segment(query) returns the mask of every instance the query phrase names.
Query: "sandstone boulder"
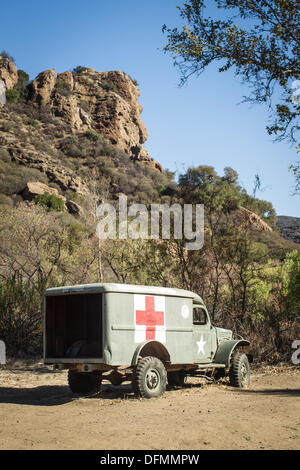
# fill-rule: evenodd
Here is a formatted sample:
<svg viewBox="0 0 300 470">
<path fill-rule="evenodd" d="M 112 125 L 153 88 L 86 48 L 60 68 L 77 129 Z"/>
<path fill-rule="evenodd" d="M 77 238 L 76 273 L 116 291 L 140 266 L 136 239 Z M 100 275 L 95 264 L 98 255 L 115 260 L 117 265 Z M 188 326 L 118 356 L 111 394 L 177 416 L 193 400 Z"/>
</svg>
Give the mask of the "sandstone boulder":
<svg viewBox="0 0 300 470">
<path fill-rule="evenodd" d="M 40 105 L 44 105 L 49 103 L 51 95 L 55 85 L 56 81 L 56 69 L 50 69 L 40 73 L 37 77 L 32 83 L 32 89 L 31 100 L 36 103 Z"/>
<path fill-rule="evenodd" d="M 73 75 L 71 71 L 67 71 L 58 74 L 56 84 L 58 88 L 66 89 L 70 91 L 72 91 L 74 86 L 74 82 Z"/>
<path fill-rule="evenodd" d="M 65 197 L 59 194 L 58 190 L 55 188 L 50 187 L 47 185 L 43 183 L 35 181 L 32 182 L 27 182 L 27 183 L 21 194 L 24 199 L 29 201 L 33 200 L 36 195 L 41 195 L 47 193 L 52 194 L 63 199 L 65 201 L 67 201 Z"/>
</svg>

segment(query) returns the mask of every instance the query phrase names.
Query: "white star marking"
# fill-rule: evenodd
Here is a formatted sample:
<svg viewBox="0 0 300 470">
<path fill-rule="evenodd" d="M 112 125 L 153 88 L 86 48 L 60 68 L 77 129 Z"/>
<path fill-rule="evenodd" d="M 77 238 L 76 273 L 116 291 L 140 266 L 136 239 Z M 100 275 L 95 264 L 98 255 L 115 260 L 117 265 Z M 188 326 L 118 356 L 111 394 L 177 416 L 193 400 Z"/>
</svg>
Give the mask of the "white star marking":
<svg viewBox="0 0 300 470">
<path fill-rule="evenodd" d="M 198 341 L 196 342 L 198 346 L 198 355 L 200 352 L 204 355 L 205 354 L 204 347 L 205 343 L 206 345 L 206 341 L 203 340 L 203 335 L 201 335 L 200 341 Z"/>
</svg>

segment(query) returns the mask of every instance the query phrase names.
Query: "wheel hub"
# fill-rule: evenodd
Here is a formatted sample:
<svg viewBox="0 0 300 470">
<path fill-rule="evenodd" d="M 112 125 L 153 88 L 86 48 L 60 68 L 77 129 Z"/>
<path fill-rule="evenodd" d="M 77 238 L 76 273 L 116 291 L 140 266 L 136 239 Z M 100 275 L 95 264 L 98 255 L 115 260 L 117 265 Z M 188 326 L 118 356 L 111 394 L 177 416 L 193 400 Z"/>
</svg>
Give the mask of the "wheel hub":
<svg viewBox="0 0 300 470">
<path fill-rule="evenodd" d="M 152 390 L 156 389 L 160 382 L 160 378 L 158 373 L 155 369 L 151 369 L 147 372 L 146 377 L 146 382 L 148 389 Z"/>
</svg>

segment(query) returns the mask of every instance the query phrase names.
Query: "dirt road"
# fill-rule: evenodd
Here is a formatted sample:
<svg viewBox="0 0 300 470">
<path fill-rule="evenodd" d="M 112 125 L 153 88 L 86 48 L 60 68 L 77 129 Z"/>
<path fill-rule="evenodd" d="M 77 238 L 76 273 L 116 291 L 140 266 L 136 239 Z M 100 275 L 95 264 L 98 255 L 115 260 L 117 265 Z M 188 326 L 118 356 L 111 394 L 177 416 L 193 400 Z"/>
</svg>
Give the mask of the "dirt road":
<svg viewBox="0 0 300 470">
<path fill-rule="evenodd" d="M 200 379 L 189 379 L 185 388 L 168 390 L 160 399 L 136 399 L 130 392 L 130 386 L 114 387 L 103 384 L 103 390 L 97 395 L 81 397 L 74 395 L 68 389 L 66 372 L 53 372 L 48 368 L 40 366 L 4 369 L 0 370 L 0 449 L 176 449 L 300 449 L 300 368 L 290 367 L 260 369 L 253 374 L 251 388 L 246 390 L 235 389 L 224 384 L 203 384 Z"/>
</svg>

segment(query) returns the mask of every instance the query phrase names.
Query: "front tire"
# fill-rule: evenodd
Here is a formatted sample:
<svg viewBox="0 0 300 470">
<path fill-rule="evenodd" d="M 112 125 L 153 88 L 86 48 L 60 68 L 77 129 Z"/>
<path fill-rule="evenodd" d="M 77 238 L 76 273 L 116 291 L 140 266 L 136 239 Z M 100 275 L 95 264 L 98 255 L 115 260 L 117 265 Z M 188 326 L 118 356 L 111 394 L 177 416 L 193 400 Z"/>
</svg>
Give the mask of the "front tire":
<svg viewBox="0 0 300 470">
<path fill-rule="evenodd" d="M 162 362 L 158 358 L 149 356 L 140 360 L 137 365 L 134 375 L 133 382 L 133 387 L 135 394 L 144 398 L 148 398 L 159 397 L 165 392 L 166 388 L 167 373 L 165 368 Z"/>
<path fill-rule="evenodd" d="M 230 385 L 241 388 L 245 388 L 249 387 L 250 383 L 250 367 L 248 359 L 246 354 L 240 352 L 236 352 L 233 357 L 229 373 Z"/>
<path fill-rule="evenodd" d="M 70 389 L 74 393 L 81 394 L 98 392 L 100 390 L 101 386 L 102 375 L 101 372 L 94 372 L 80 373 L 69 369 L 68 374 L 68 381 Z"/>
</svg>

